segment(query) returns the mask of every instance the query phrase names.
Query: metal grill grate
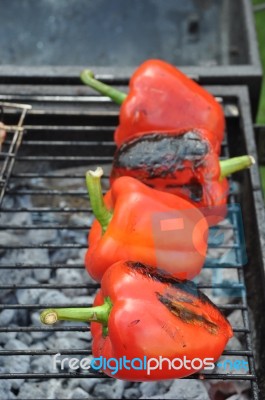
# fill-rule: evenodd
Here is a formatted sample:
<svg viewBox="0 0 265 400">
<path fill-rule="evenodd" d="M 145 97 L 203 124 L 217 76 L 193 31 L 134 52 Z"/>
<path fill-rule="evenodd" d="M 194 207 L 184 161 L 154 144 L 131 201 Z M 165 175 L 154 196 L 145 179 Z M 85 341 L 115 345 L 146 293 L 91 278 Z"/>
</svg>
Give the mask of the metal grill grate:
<svg viewBox="0 0 265 400">
<path fill-rule="evenodd" d="M 0 251 L 6 255 L 16 251 L 17 257 L 15 262 L 0 261 L 1 271 L 37 271 L 50 270 L 49 279 L 37 284 L 14 281 L 5 283 L 1 282 L 0 290 L 9 293 L 16 293 L 20 290 L 45 291 L 56 289 L 81 291 L 82 296 L 90 296 L 98 286 L 89 280 L 76 282 L 67 281 L 62 283 L 55 282 L 54 275 L 60 270 L 83 270 L 83 262 L 66 263 L 69 255 L 74 259 L 87 247 L 86 238 L 90 225 L 82 222 L 91 220 L 91 213 L 85 188 L 84 173 L 92 164 L 108 165 L 111 161 L 115 147 L 112 141 L 112 133 L 117 122 L 118 110 L 106 99 L 99 96 L 50 96 L 20 96 L 18 100 L 33 103 L 33 110 L 28 112 L 25 127 L 26 133 L 20 148 L 23 132 L 17 132 L 12 140 L 8 139 L 5 144 L 9 162 L 2 175 L 5 179 L 2 188 L 2 204 L 1 215 L 5 220 L 0 229 L 22 237 L 21 244 L 1 243 Z M 192 375 L 189 379 L 208 379 L 250 381 L 252 399 L 258 399 L 258 393 L 250 332 L 242 258 L 242 237 L 238 220 L 238 210 L 235 205 L 238 201 L 238 187 L 231 181 L 231 192 L 229 198 L 230 230 L 232 226 L 234 242 L 227 244 L 210 243 L 208 247 L 234 251 L 234 262 L 213 263 L 208 260 L 204 268 L 211 271 L 214 280 L 199 282 L 198 287 L 211 297 L 214 292 L 223 289 L 232 290 L 236 293 L 235 300 L 218 306 L 227 314 L 234 310 L 240 310 L 242 317 L 242 325 L 233 327 L 235 335 L 243 335 L 245 346 L 243 350 L 232 349 L 224 351 L 223 355 L 231 357 L 246 357 L 250 371 L 243 373 L 218 372 Z M 223 104 L 227 120 L 228 132 L 227 138 L 222 147 L 222 157 L 230 156 L 230 137 L 235 133 L 230 130 L 236 122 L 240 127 L 242 119 L 240 104 L 242 92 L 235 90 L 230 92 L 221 88 L 213 88 Z M 65 348 L 0 350 L 0 357 L 19 356 L 27 355 L 34 356 L 61 354 L 66 355 L 91 355 L 89 340 L 79 349 Z M 53 327 L 21 324 L 0 327 L 0 334 L 43 332 L 89 332 L 89 326 L 64 324 Z M 24 373 L 5 372 L 0 374 L 1 379 L 95 378 L 104 376 L 98 373 L 48 372 L 38 372 L 31 370 Z M 89 305 L 68 302 L 63 304 L 23 304 L 2 301 L 0 310 L 26 310 L 30 312 L 52 307 L 77 307 Z M 27 262 L 21 262 L 19 257 L 26 249 L 27 252 L 45 249 L 52 257 L 60 249 L 62 253 L 61 259 L 50 262 L 32 263 L 30 256 Z M 215 270 L 224 271 L 230 269 L 235 271 L 236 280 L 231 283 L 214 282 Z M 6 117 L 9 123 L 14 123 L 17 116 L 17 110 L 11 108 Z M 22 126 L 23 120 L 29 107 L 24 107 L 17 126 Z M 246 136 L 244 121 L 237 135 Z M 8 220 L 12 214 L 22 218 L 17 222 Z M 23 216 L 30 215 L 30 223 L 23 223 Z M 108 172 L 104 176 L 107 189 Z M 33 241 L 28 241 L 29 233 L 34 237 Z M 9 96 L 9 101 L 16 101 L 16 97 Z M 24 205 L 20 200 L 23 196 L 27 200 Z M 45 241 L 41 239 L 46 230 Z M 252 174 L 246 171 L 241 174 Z M 50 240 L 49 235 L 55 239 Z"/>
</svg>

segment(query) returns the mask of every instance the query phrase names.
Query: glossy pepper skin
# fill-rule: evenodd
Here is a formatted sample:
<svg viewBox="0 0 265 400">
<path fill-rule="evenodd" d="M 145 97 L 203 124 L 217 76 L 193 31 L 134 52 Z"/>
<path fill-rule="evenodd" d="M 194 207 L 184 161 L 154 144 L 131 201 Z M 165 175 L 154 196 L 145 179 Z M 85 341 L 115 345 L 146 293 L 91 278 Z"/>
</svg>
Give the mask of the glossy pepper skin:
<svg viewBox="0 0 265 400">
<path fill-rule="evenodd" d="M 164 271 L 137 262 L 127 261 L 114 264 L 106 271 L 102 279 L 101 288 L 97 294 L 92 308 L 52 309 L 43 311 L 41 315 L 41 321 L 46 324 L 52 324 L 59 320 L 91 322 L 92 346 L 92 354 L 98 363 L 93 365 L 108 375 L 120 379 L 132 381 L 146 381 L 181 378 L 196 372 L 209 365 L 204 364 L 206 359 L 213 364 L 221 355 L 228 341 L 233 335 L 230 324 L 214 304 L 202 293 L 198 290 L 192 281 L 181 281 L 169 275 Z M 177 368 L 170 368 L 167 360 L 158 368 L 149 371 L 145 368 L 139 369 L 139 361 L 150 360 L 150 366 L 158 365 L 160 357 L 167 358 L 170 362 L 177 359 L 174 364 Z M 119 360 L 125 358 L 131 362 L 135 358 L 139 359 L 135 364 L 138 369 L 126 368 L 113 369 L 113 358 Z M 110 362 L 109 366 L 100 361 L 100 357 Z M 188 364 L 181 363 L 186 359 Z"/>
<path fill-rule="evenodd" d="M 143 135 L 127 141 L 120 148 L 116 150 L 113 163 L 110 180 L 112 185 L 117 178 L 124 176 L 131 176 L 156 189 L 180 196 L 192 202 L 195 206 L 200 208 L 203 213 L 207 215 L 215 214 L 217 218 L 222 219 L 226 214 L 226 206 L 229 187 L 228 180 L 224 177 L 221 179 L 221 167 L 218 156 L 214 150 L 209 139 L 209 132 L 204 129 L 193 129 L 188 130 L 170 131 L 163 132 L 159 131 L 153 132 L 148 132 Z"/>
<path fill-rule="evenodd" d="M 149 131 L 160 131 L 175 130 L 176 135 L 179 130 L 195 128 L 194 127 L 206 129 L 212 133 L 211 141 L 215 151 L 219 152 L 224 133 L 225 121 L 223 112 L 221 107 L 212 95 L 184 74 L 174 66 L 162 60 L 151 59 L 146 61 L 136 69 L 129 82 L 129 94 L 127 95 L 112 87 L 95 79 L 91 70 L 83 70 L 80 76 L 83 83 L 93 88 L 102 94 L 108 96 L 115 102 L 121 106 L 119 120 L 119 125 L 115 132 L 114 138 L 118 147 L 122 145 L 127 140 L 143 134 Z"/>
<path fill-rule="evenodd" d="M 85 265 L 89 273 L 96 281 L 100 281 L 105 271 L 113 264 L 118 261 L 130 259 L 149 264 L 156 268 L 158 265 L 172 275 L 181 279 L 191 279 L 199 273 L 204 263 L 207 249 L 208 229 L 208 224 L 202 213 L 188 201 L 174 195 L 152 189 L 132 177 L 121 177 L 114 182 L 111 188 L 104 197 L 104 206 L 111 216 L 104 231 L 101 224 L 96 219 L 92 225 L 88 238 L 88 248 L 85 258 Z M 90 189 L 90 201 L 92 196 Z"/>
<path fill-rule="evenodd" d="M 212 95 L 199 85 L 193 81 L 175 67 L 161 60 L 148 60 L 138 67 L 130 79 L 129 88 L 129 94 L 123 102 L 120 111 L 119 124 L 115 132 L 114 138 L 118 147 L 128 140 L 143 134 L 148 131 L 162 131 L 162 134 L 166 134 L 168 130 L 175 130 L 175 135 L 181 130 L 185 130 L 195 128 L 202 128 L 212 132 L 211 137 L 212 144 L 215 151 L 219 153 L 224 134 L 225 123 L 224 114 L 222 108 Z"/>
</svg>

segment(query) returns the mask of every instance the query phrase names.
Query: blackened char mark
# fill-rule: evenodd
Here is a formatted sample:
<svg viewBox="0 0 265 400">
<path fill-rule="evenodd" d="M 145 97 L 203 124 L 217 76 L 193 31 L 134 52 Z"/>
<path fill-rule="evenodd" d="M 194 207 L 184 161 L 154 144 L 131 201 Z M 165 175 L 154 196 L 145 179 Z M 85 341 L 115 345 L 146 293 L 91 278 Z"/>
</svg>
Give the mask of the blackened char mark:
<svg viewBox="0 0 265 400">
<path fill-rule="evenodd" d="M 181 185 L 182 186 L 175 184 L 169 184 L 164 187 L 169 190 L 169 191 L 173 189 L 180 189 L 184 192 L 187 192 L 190 199 L 195 202 L 199 202 L 202 200 L 203 192 L 202 186 L 200 182 L 195 178 L 189 181 L 189 184 Z M 148 185 L 150 186 L 149 183 L 148 181 Z"/>
<path fill-rule="evenodd" d="M 184 169 L 184 161 L 188 160 L 193 163 L 191 167 L 195 169 L 203 164 L 205 155 L 208 153 L 208 143 L 200 137 L 199 133 L 194 130 L 190 130 L 178 135 L 156 133 L 146 134 L 140 137 L 131 140 L 125 143 L 116 151 L 113 164 L 115 168 L 138 169 L 142 169 L 146 170 L 151 178 L 171 175 L 175 172 Z"/>
<path fill-rule="evenodd" d="M 158 299 L 171 313 L 182 321 L 188 324 L 192 324 L 196 326 L 200 326 L 205 328 L 208 332 L 215 335 L 218 333 L 219 329 L 218 325 L 208 319 L 206 316 L 198 314 L 187 306 L 175 299 L 171 296 L 163 295 L 159 293 L 156 293 Z"/>
<path fill-rule="evenodd" d="M 165 271 L 161 269 L 152 267 L 152 266 L 138 262 L 128 261 L 124 263 L 132 270 L 148 278 L 172 287 L 177 289 L 183 291 L 183 295 L 179 299 L 185 299 L 185 294 L 189 294 L 203 303 L 207 303 L 220 312 L 218 308 L 211 301 L 207 296 L 202 293 L 192 281 L 184 280 L 180 280 L 170 275 Z"/>
</svg>

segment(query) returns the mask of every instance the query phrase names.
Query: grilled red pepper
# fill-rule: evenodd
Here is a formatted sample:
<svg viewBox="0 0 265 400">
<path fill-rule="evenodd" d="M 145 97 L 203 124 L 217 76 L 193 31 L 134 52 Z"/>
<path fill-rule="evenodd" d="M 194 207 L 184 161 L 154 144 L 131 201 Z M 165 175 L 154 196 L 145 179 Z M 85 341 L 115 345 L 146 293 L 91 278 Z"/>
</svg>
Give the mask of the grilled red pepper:
<svg viewBox="0 0 265 400">
<path fill-rule="evenodd" d="M 252 156 L 243 156 L 220 161 L 208 138 L 208 131 L 201 129 L 192 129 L 190 130 L 174 131 L 160 132 L 149 132 L 142 136 L 127 141 L 115 152 L 111 177 L 111 184 L 118 178 L 122 176 L 131 176 L 156 189 L 176 194 L 193 202 L 203 213 L 213 217 L 209 223 L 214 224 L 224 217 L 226 213 L 226 206 L 229 187 L 226 176 L 241 169 L 248 167 L 255 162 Z"/>
<path fill-rule="evenodd" d="M 199 273 L 204 263 L 207 249 L 208 225 L 202 213 L 188 201 L 177 196 L 152 189 L 135 179 L 128 177 L 122 177 L 116 180 L 103 199 L 101 189 L 100 178 L 103 172 L 99 167 L 96 171 L 89 171 L 86 178 L 92 210 L 97 219 L 93 224 L 88 238 L 89 248 L 86 254 L 85 263 L 88 272 L 95 280 L 100 281 L 107 268 L 117 261 L 130 259 L 146 263 L 154 266 L 154 268 L 158 265 L 172 275 L 181 279 L 191 279 Z"/>
<path fill-rule="evenodd" d="M 205 363 L 212 364 L 218 360 L 228 341 L 233 335 L 232 329 L 229 323 L 219 310 L 204 294 L 200 292 L 192 282 L 178 280 L 161 271 L 140 263 L 127 261 L 116 263 L 107 270 L 102 280 L 101 288 L 96 297 L 93 308 L 54 309 L 46 310 L 41 314 L 41 322 L 51 324 L 59 320 L 92 321 L 91 330 L 93 341 L 92 352 L 98 361 L 97 367 L 107 374 L 115 378 L 133 381 L 159 380 L 185 377 L 205 367 Z M 125 367 L 118 363 L 126 358 L 127 362 Z M 107 361 L 105 367 L 103 359 Z M 159 359 L 161 367 L 159 370 Z"/>
<path fill-rule="evenodd" d="M 223 139 L 225 123 L 224 115 L 221 107 L 212 95 L 199 85 L 189 78 L 174 66 L 160 60 L 148 60 L 138 67 L 130 79 L 129 90 L 128 96 L 94 79 L 90 70 L 84 70 L 81 74 L 81 80 L 86 84 L 92 87 L 102 93 L 110 97 L 121 106 L 119 120 L 119 125 L 115 132 L 114 138 L 117 146 L 121 146 L 125 141 L 145 134 L 145 132 L 156 131 L 161 131 L 161 134 L 167 134 L 167 130 L 174 130 L 176 136 L 182 130 L 187 130 L 195 127 L 206 129 L 211 133 L 209 138 L 215 151 L 219 152 L 221 143 Z"/>
</svg>

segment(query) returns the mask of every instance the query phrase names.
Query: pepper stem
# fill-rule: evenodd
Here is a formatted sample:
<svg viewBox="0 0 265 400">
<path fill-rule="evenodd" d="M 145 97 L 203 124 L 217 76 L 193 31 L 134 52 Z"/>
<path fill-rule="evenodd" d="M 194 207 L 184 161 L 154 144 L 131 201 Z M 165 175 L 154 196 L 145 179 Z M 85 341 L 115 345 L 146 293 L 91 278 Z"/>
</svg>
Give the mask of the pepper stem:
<svg viewBox="0 0 265 400">
<path fill-rule="evenodd" d="M 104 202 L 102 191 L 101 182 L 101 177 L 103 174 L 103 170 L 100 166 L 95 171 L 89 170 L 86 174 L 86 181 L 87 189 L 89 194 L 92 210 L 96 218 L 100 224 L 104 234 L 112 218 L 112 214 L 107 208 Z"/>
<path fill-rule="evenodd" d="M 228 159 L 220 161 L 220 165 L 221 171 L 220 176 L 220 180 L 233 173 L 247 168 L 254 164 L 255 164 L 255 160 L 253 156 L 245 155 Z"/>
<path fill-rule="evenodd" d="M 116 103 L 120 105 L 121 105 L 127 96 L 127 94 L 120 91 L 106 84 L 95 79 L 94 76 L 93 72 L 87 69 L 86 69 L 81 72 L 80 77 L 81 81 L 86 85 L 94 89 L 100 93 L 110 98 Z"/>
<path fill-rule="evenodd" d="M 44 310 L 40 315 L 40 319 L 42 323 L 47 325 L 51 325 L 55 323 L 59 320 L 69 321 L 88 322 L 98 322 L 102 324 L 107 328 L 108 323 L 109 315 L 113 306 L 109 297 L 106 297 L 102 305 L 94 307 L 84 308 L 68 308 L 48 309 Z"/>
</svg>

